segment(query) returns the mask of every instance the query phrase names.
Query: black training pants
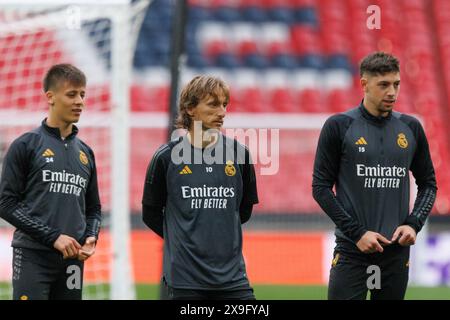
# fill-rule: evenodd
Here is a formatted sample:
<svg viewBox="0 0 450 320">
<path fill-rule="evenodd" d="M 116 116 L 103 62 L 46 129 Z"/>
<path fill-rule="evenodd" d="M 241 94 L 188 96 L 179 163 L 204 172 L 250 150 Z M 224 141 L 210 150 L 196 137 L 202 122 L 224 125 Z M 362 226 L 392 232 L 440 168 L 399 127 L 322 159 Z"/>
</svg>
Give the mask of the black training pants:
<svg viewBox="0 0 450 320">
<path fill-rule="evenodd" d="M 56 251 L 52 251 L 36 250 L 24 248 L 13 248 L 13 276 L 12 280 L 13 288 L 13 300 L 81 300 L 82 296 L 83 276 L 83 267 L 84 263 L 76 259 L 63 259 L 62 254 Z"/>
<path fill-rule="evenodd" d="M 371 291 L 371 300 L 403 300 L 407 287 L 409 271 L 409 258 L 410 248 L 401 246 L 397 244 L 384 247 L 384 253 L 379 253 L 365 254 L 361 252 L 357 253 L 339 252 L 339 248 L 335 251 L 331 269 L 328 290 L 328 299 L 333 300 L 365 300 L 368 292 Z M 379 281 L 375 278 L 379 275 Z"/>
</svg>

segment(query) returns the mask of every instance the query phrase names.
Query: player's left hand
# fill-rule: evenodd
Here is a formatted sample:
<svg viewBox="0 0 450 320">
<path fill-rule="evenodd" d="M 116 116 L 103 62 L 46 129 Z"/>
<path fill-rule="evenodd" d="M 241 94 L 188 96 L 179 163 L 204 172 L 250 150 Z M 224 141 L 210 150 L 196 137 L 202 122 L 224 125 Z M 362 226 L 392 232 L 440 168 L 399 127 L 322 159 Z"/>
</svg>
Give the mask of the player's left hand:
<svg viewBox="0 0 450 320">
<path fill-rule="evenodd" d="M 398 242 L 401 246 L 407 246 L 414 245 L 416 240 L 416 236 L 417 236 L 416 232 L 413 228 L 408 225 L 402 225 L 396 228 L 392 238 L 393 243 L 394 241 Z"/>
<path fill-rule="evenodd" d="M 78 256 L 78 260 L 83 261 L 87 260 L 90 257 L 95 253 L 96 239 L 95 237 L 87 237 L 85 243 L 79 251 Z"/>
</svg>

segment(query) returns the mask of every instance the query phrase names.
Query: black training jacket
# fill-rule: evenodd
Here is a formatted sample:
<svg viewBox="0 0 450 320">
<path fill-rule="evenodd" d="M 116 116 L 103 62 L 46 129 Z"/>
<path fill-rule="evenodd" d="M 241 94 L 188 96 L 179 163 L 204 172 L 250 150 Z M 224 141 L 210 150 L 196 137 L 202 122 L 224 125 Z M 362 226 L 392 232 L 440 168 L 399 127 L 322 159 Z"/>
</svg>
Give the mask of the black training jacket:
<svg viewBox="0 0 450 320">
<path fill-rule="evenodd" d="M 435 173 L 429 151 L 428 143 L 423 129 L 419 121 L 413 117 L 393 111 L 386 117 L 374 117 L 361 105 L 347 112 L 330 117 L 323 126 L 319 139 L 314 166 L 313 181 L 313 197 L 335 224 L 337 241 L 356 243 L 367 230 L 377 232 L 390 239 L 398 225 L 409 225 L 419 232 L 432 208 L 437 192 Z M 412 211 L 410 211 L 410 189 L 409 174 L 410 170 L 414 176 L 418 189 L 417 197 Z M 334 186 L 336 193 L 332 192 Z"/>
<path fill-rule="evenodd" d="M 101 208 L 98 190 L 96 168 L 94 154 L 90 147 L 76 137 L 78 130 L 75 125 L 71 134 L 63 140 L 60 135 L 59 129 L 48 127 L 44 120 L 41 126 L 17 138 L 10 146 L 4 160 L 0 186 L 0 216 L 11 224 L 16 227 L 12 243 L 12 247 L 20 247 L 34 249 L 53 249 L 53 244 L 60 234 L 65 234 L 75 238 L 82 246 L 87 236 L 98 236 L 101 220 Z"/>
</svg>

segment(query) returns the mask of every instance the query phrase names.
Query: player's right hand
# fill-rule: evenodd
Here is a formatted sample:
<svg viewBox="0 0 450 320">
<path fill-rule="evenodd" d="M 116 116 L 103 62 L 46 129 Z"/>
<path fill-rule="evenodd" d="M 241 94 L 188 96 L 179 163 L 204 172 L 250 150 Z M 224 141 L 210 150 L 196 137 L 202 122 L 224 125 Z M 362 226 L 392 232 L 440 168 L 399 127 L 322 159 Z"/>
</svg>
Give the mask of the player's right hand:
<svg viewBox="0 0 450 320">
<path fill-rule="evenodd" d="M 78 260 L 83 261 L 87 260 L 90 257 L 95 253 L 96 241 L 97 241 L 95 237 L 88 237 L 85 242 L 85 243 L 79 251 L 78 254 Z"/>
<path fill-rule="evenodd" d="M 364 252 L 362 253 L 367 253 L 382 252 L 384 251 L 383 246 L 383 245 L 387 245 L 391 244 L 391 241 L 390 241 L 380 234 L 375 232 L 369 231 L 367 231 L 356 244 L 360 251 Z"/>
<path fill-rule="evenodd" d="M 63 254 L 63 258 L 65 259 L 70 258 L 74 258 L 78 256 L 78 252 L 81 248 L 81 245 L 73 238 L 69 236 L 62 234 L 57 238 L 57 239 L 54 244 L 54 248 L 61 252 Z"/>
</svg>

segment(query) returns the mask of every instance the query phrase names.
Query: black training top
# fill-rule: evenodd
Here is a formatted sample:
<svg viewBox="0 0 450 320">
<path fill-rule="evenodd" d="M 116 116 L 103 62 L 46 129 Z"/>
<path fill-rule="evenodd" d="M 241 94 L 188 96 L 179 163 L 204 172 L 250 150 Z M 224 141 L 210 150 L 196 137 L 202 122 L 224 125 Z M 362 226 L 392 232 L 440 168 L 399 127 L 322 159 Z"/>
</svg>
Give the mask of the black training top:
<svg viewBox="0 0 450 320">
<path fill-rule="evenodd" d="M 360 106 L 347 112 L 330 117 L 323 126 L 319 139 L 314 166 L 313 181 L 313 196 L 320 206 L 336 225 L 337 243 L 356 243 L 366 231 L 378 232 L 390 240 L 397 226 L 405 224 L 410 225 L 418 232 L 422 227 L 434 203 L 437 188 L 434 170 L 425 133 L 419 121 L 413 117 L 393 111 L 386 117 L 376 117 L 370 114 L 361 102 Z M 413 209 L 410 215 L 410 194 L 409 171 L 413 172 L 418 188 L 418 195 Z M 332 190 L 334 185 L 336 189 L 336 196 Z"/>
<path fill-rule="evenodd" d="M 53 249 L 53 245 L 59 235 L 64 234 L 74 238 L 83 246 L 86 237 L 92 236 L 98 237 L 101 220 L 101 208 L 98 190 L 96 168 L 94 154 L 90 147 L 76 137 L 78 130 L 75 125 L 71 134 L 63 140 L 60 135 L 59 129 L 48 127 L 44 120 L 41 126 L 17 138 L 10 146 L 4 160 L 0 186 L 0 216 L 17 228 L 13 236 L 12 246 L 35 249 Z"/>
<path fill-rule="evenodd" d="M 228 289 L 248 286 L 245 264 L 242 254 L 242 231 L 239 210 L 242 204 L 250 206 L 258 202 L 255 173 L 248 150 L 236 141 L 220 135 L 218 141 L 214 146 L 203 149 L 193 147 L 185 136 L 162 146 L 158 149 L 148 167 L 144 189 L 143 204 L 148 206 L 163 207 L 164 256 L 163 261 L 163 273 L 168 285 L 175 288 L 198 289 Z"/>
</svg>

